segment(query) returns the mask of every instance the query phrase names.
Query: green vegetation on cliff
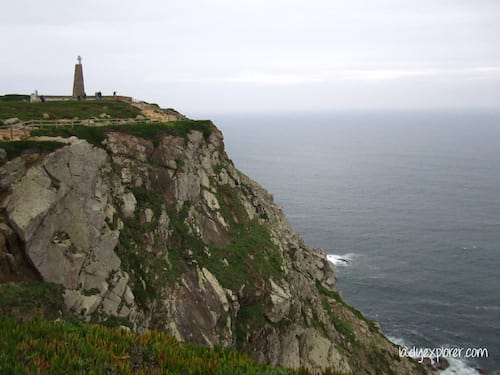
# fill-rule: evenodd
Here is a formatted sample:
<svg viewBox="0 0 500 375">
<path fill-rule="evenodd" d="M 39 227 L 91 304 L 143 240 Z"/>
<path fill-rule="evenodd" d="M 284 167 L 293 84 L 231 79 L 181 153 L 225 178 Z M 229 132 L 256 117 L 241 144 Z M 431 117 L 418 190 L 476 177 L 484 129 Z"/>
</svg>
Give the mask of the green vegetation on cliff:
<svg viewBox="0 0 500 375">
<path fill-rule="evenodd" d="M 205 255 L 204 259 L 200 259 L 217 277 L 223 286 L 236 291 L 244 284 L 250 286 L 258 284 L 262 279 L 267 280 L 271 278 L 278 280 L 283 277 L 282 264 L 282 259 L 278 249 L 271 240 L 269 229 L 256 219 L 249 219 L 236 190 L 228 185 L 219 185 L 216 196 L 221 207 L 221 214 L 229 224 L 228 234 L 231 242 L 224 249 L 213 248 L 210 256 Z M 230 267 L 221 262 L 221 259 L 226 259 Z"/>
<path fill-rule="evenodd" d="M 30 153 L 48 153 L 52 152 L 61 147 L 65 146 L 65 144 L 60 142 L 52 141 L 41 141 L 23 140 L 18 141 L 0 141 L 0 148 L 5 150 L 7 154 L 7 160 L 10 160 L 23 154 Z"/>
<path fill-rule="evenodd" d="M 120 233 L 120 240 L 117 252 L 123 266 L 132 277 L 134 285 L 134 292 L 140 304 L 145 308 L 157 295 L 157 290 L 167 283 L 175 281 L 183 272 L 188 271 L 194 263 L 206 268 L 215 275 L 223 287 L 233 290 L 240 290 L 244 285 L 247 292 L 258 287 L 265 288 L 261 283 L 271 278 L 278 280 L 283 277 L 282 260 L 276 245 L 271 241 L 269 230 L 256 219 L 250 220 L 237 195 L 236 190 L 226 185 L 219 185 L 217 194 L 222 215 L 229 224 L 228 235 L 229 243 L 223 247 L 205 244 L 200 237 L 194 234 L 187 220 L 190 204 L 187 202 L 179 209 L 167 202 L 162 194 L 142 188 L 134 188 L 132 191 L 137 200 L 137 213 L 149 207 L 154 213 L 152 222 L 145 222 L 136 217 L 122 218 L 124 226 Z M 168 251 L 168 260 L 156 256 L 154 251 L 144 253 L 143 249 L 148 246 L 152 248 L 164 248 L 166 244 L 151 242 L 145 234 L 157 227 L 162 208 L 166 209 L 173 230 Z M 265 318 L 260 308 L 259 314 L 248 314 L 249 320 L 256 319 L 260 321 Z M 260 303 L 256 301 L 246 301 L 250 307 Z"/>
<path fill-rule="evenodd" d="M 161 209 L 165 204 L 165 200 L 163 196 L 153 191 L 148 191 L 143 188 L 134 188 L 133 192 L 137 200 L 139 210 L 148 208 L 152 210 L 154 214 L 152 221 L 146 222 L 134 216 L 127 218 L 122 216 L 123 228 L 120 232 L 119 241 L 116 251 L 122 262 L 122 267 L 130 274 L 133 285 L 133 292 L 139 305 L 149 311 L 149 305 L 154 299 L 158 297 L 158 290 L 167 282 L 171 282 L 177 278 L 180 274 L 176 263 L 169 262 L 164 258 L 156 256 L 155 252 L 145 252 L 144 249 L 148 247 L 158 246 L 160 244 L 151 243 L 150 238 L 147 234 L 153 233 L 154 229 L 158 225 L 158 221 L 161 215 Z M 164 276 L 162 278 L 158 277 L 160 275 Z"/>
<path fill-rule="evenodd" d="M 195 130 L 201 131 L 206 139 L 210 136 L 213 128 L 212 122 L 208 120 L 182 120 L 178 121 L 165 123 L 139 123 L 124 125 L 92 126 L 76 126 L 46 127 L 31 131 L 31 136 L 49 136 L 56 137 L 58 136 L 66 138 L 73 136 L 83 139 L 99 147 L 103 147 L 102 143 L 106 137 L 106 133 L 112 131 L 118 131 L 135 136 L 157 142 L 164 135 L 169 135 L 187 138 L 190 131 Z"/>
<path fill-rule="evenodd" d="M 63 288 L 59 285 L 46 282 L 25 282 L 23 283 L 12 283 L 0 284 L 0 316 L 15 316 L 19 319 L 25 319 L 40 316 L 51 318 L 55 318 L 60 317 L 63 311 L 65 310 L 62 295 Z"/>
<path fill-rule="evenodd" d="M 0 373 L 16 375 L 40 373 L 45 374 L 179 374 L 221 374 L 234 375 L 238 374 L 287 375 L 306 375 L 311 373 L 305 370 L 293 370 L 262 365 L 242 354 L 221 348 L 209 349 L 205 347 L 180 343 L 173 338 L 156 331 L 149 331 L 142 335 L 130 333 L 125 330 L 75 322 L 69 323 L 36 319 L 21 323 L 7 316 L 0 316 Z"/>
<path fill-rule="evenodd" d="M 351 312 L 359 319 L 364 321 L 368 326 L 371 332 L 376 333 L 380 331 L 376 324 L 371 320 L 367 318 L 358 310 L 354 308 L 345 302 L 342 298 L 338 292 L 335 292 L 326 288 L 318 281 L 316 281 L 316 286 L 318 290 L 322 295 L 332 299 L 341 304 L 345 308 Z"/>
<path fill-rule="evenodd" d="M 62 286 L 51 283 L 38 282 L 0 284 L 0 373 L 5 375 L 40 374 L 178 374 L 221 374 L 307 375 L 311 373 L 303 369 L 295 370 L 261 365 L 242 353 L 217 347 L 212 349 L 201 346 L 181 343 L 166 334 L 153 330 L 141 335 L 132 333 L 120 328 L 112 328 L 101 325 L 82 323 L 66 311 L 61 294 Z"/>
</svg>

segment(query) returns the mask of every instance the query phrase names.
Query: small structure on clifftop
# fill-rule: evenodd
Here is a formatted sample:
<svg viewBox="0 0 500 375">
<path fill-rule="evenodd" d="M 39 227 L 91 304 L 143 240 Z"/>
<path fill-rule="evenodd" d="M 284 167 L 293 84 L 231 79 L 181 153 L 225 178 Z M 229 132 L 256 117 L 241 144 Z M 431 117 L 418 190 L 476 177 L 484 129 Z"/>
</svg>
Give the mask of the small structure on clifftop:
<svg viewBox="0 0 500 375">
<path fill-rule="evenodd" d="M 75 98 L 82 99 L 86 97 L 84 86 L 83 71 L 81 60 L 82 60 L 81 56 L 77 56 L 79 57 L 77 58 L 78 62 L 75 66 L 74 76 L 73 93 L 73 97 Z"/>
</svg>

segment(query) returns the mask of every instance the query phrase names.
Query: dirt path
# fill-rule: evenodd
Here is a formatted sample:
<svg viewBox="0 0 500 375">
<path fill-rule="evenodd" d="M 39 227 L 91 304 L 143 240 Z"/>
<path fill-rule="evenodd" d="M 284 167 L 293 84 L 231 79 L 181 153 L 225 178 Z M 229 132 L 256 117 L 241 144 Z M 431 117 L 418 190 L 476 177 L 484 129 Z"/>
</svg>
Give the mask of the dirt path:
<svg viewBox="0 0 500 375">
<path fill-rule="evenodd" d="M 164 121 L 162 122 L 174 121 L 178 120 L 179 116 L 172 114 L 167 113 L 159 108 L 155 106 L 149 104 L 143 103 L 132 103 L 130 104 L 141 110 L 142 115 L 153 120 Z"/>
</svg>

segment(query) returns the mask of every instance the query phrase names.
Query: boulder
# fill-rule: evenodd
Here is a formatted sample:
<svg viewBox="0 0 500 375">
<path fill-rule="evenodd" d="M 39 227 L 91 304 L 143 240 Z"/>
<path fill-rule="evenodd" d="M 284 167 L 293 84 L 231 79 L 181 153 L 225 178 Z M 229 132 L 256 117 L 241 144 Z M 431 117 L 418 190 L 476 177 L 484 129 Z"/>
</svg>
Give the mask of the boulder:
<svg viewBox="0 0 500 375">
<path fill-rule="evenodd" d="M 489 375 L 490 373 L 491 372 L 487 369 L 481 368 L 475 368 L 475 369 L 479 374 L 484 375 Z"/>
<path fill-rule="evenodd" d="M 207 205 L 210 209 L 215 211 L 220 209 L 220 205 L 215 195 L 209 191 L 204 189 L 202 191 L 203 198 Z"/>
<path fill-rule="evenodd" d="M 153 218 L 154 218 L 154 214 L 153 210 L 149 208 L 146 208 L 141 212 L 140 217 L 140 221 L 143 223 L 148 223 L 152 222 Z"/>
<path fill-rule="evenodd" d="M 95 312 L 102 300 L 102 298 L 98 295 L 85 296 L 78 291 L 74 290 L 67 289 L 64 294 L 64 298 L 65 306 L 70 310 L 83 317 L 90 317 L 91 314 Z"/>
<path fill-rule="evenodd" d="M 121 200 L 122 202 L 121 208 L 122 214 L 126 217 L 130 217 L 134 215 L 135 209 L 137 204 L 137 200 L 132 192 L 127 192 L 121 196 Z"/>
<path fill-rule="evenodd" d="M 3 122 L 4 125 L 13 125 L 20 124 L 23 122 L 20 119 L 16 118 L 7 118 L 9 119 L 5 119 Z"/>
<path fill-rule="evenodd" d="M 23 241 L 28 242 L 36 231 L 48 212 L 57 202 L 60 197 L 59 193 L 52 185 L 52 181 L 45 171 L 41 168 L 31 168 L 17 185 L 13 193 L 10 197 L 6 208 L 9 218 L 10 223 Z"/>
<path fill-rule="evenodd" d="M 440 357 L 435 360 L 435 365 L 436 369 L 441 371 L 445 370 L 450 367 L 449 361 L 445 358 Z"/>
<path fill-rule="evenodd" d="M 277 323 L 287 316 L 289 312 L 290 308 L 290 302 L 291 296 L 288 285 L 280 286 L 271 279 L 269 279 L 270 287 L 270 299 L 272 304 L 271 308 L 266 311 L 266 316 L 272 323 Z"/>
</svg>

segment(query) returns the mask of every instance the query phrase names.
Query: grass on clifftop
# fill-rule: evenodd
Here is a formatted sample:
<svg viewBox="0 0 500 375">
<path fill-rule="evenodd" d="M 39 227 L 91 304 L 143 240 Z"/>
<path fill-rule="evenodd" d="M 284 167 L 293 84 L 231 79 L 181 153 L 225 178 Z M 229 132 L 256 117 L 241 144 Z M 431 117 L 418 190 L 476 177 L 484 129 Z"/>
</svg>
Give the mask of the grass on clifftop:
<svg viewBox="0 0 500 375">
<path fill-rule="evenodd" d="M 26 153 L 49 153 L 54 151 L 59 148 L 65 146 L 65 144 L 60 142 L 52 141 L 40 141 L 22 140 L 20 141 L 0 141 L 0 148 L 5 150 L 7 154 L 7 160 L 11 160 L 16 157 Z"/>
<path fill-rule="evenodd" d="M 27 102 L 30 100 L 30 96 L 29 95 L 19 94 L 9 94 L 1 96 L 0 97 L 0 102 Z"/>
<path fill-rule="evenodd" d="M 79 101 L 75 100 L 55 101 L 32 103 L 21 101 L 16 101 L 4 100 L 0 101 L 0 119 L 17 118 L 24 121 L 42 119 L 44 118 L 44 114 L 48 115 L 50 119 L 70 119 L 77 117 L 81 119 L 98 118 L 101 114 L 105 113 L 113 118 L 134 118 L 142 112 L 139 109 L 127 103 L 114 100 L 109 100 L 103 99 L 101 100 L 83 100 Z"/>
<path fill-rule="evenodd" d="M 99 147 L 103 147 L 102 143 L 106 138 L 106 132 L 118 131 L 142 138 L 151 140 L 156 144 L 161 136 L 166 135 L 176 136 L 186 138 L 191 130 L 197 130 L 202 132 L 205 138 L 209 137 L 212 131 L 213 125 L 211 121 L 207 120 L 181 120 L 179 121 L 164 123 L 139 123 L 124 125 L 94 126 L 75 126 L 47 127 L 38 129 L 31 132 L 32 136 L 55 136 L 66 137 L 75 136 L 85 140 Z"/>
<path fill-rule="evenodd" d="M 150 331 L 142 335 L 133 334 L 120 329 L 111 329 L 106 327 L 75 322 L 71 323 L 57 322 L 35 319 L 21 324 L 10 317 L 0 316 L 0 373 L 5 375 L 40 374 L 171 374 L 187 375 L 191 374 L 234 375 L 240 374 L 271 375 L 306 375 L 311 373 L 305 370 L 293 370 L 262 365 L 242 354 L 221 348 L 209 349 L 204 347 L 180 343 L 163 333 Z"/>
</svg>

